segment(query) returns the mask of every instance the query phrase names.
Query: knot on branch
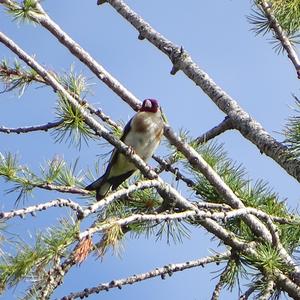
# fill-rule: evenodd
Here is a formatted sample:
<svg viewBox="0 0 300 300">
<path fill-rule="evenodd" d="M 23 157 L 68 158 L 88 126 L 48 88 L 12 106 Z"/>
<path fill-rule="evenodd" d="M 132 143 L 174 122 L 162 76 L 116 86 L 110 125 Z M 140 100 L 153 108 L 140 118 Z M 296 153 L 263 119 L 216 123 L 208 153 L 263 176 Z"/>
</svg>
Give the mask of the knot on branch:
<svg viewBox="0 0 300 300">
<path fill-rule="evenodd" d="M 144 26 L 142 26 L 138 29 L 139 33 L 138 38 L 140 40 L 144 40 L 145 38 L 144 34 L 143 33 L 145 30 Z"/>
<path fill-rule="evenodd" d="M 171 54 L 170 52 L 169 56 L 173 64 L 173 66 L 170 72 L 171 75 L 175 75 L 179 70 L 179 63 L 182 58 L 185 54 L 185 51 L 182 46 L 179 48 L 177 47 L 172 49 Z"/>
</svg>

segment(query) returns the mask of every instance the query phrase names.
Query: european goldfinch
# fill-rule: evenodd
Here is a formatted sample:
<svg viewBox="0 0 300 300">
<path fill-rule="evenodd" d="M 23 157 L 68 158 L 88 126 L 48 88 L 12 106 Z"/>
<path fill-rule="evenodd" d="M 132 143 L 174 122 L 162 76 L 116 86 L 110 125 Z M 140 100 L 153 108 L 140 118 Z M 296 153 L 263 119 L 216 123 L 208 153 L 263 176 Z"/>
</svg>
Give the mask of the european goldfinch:
<svg viewBox="0 0 300 300">
<path fill-rule="evenodd" d="M 151 156 L 152 156 L 159 144 L 163 134 L 164 123 L 160 107 L 157 100 L 153 99 L 145 99 L 140 109 L 125 126 L 121 138 L 122 141 L 133 149 L 135 153 L 139 155 L 146 163 Z M 137 169 L 134 164 L 129 161 L 127 157 L 116 149 L 114 149 L 104 175 L 86 187 L 85 190 L 96 190 L 96 197 L 97 201 L 106 196 L 110 189 L 115 190 L 118 186 L 132 175 Z"/>
</svg>

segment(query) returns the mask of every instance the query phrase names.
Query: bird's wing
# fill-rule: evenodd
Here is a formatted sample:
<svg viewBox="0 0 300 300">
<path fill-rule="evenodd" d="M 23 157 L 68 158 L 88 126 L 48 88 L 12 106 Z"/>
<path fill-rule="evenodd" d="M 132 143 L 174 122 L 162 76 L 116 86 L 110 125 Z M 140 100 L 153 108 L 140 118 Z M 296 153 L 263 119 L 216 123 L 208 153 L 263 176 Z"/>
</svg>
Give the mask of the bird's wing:
<svg viewBox="0 0 300 300">
<path fill-rule="evenodd" d="M 105 174 L 102 176 L 108 177 L 110 173 L 112 167 L 117 160 L 120 153 L 120 151 L 116 148 L 115 147 L 110 158 L 109 163 L 106 170 Z M 126 137 L 128 134 L 131 128 L 131 123 L 133 118 L 131 118 L 125 126 L 123 130 L 122 135 L 120 139 L 123 143 L 125 141 Z"/>
</svg>

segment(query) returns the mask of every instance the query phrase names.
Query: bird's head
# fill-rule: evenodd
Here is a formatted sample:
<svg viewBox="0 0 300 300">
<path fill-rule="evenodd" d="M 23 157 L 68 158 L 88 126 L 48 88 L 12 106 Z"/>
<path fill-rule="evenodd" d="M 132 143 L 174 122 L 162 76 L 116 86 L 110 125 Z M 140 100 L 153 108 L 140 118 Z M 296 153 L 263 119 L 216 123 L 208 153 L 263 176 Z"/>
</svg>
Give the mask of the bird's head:
<svg viewBox="0 0 300 300">
<path fill-rule="evenodd" d="M 140 110 L 141 111 L 147 112 L 151 112 L 156 113 L 159 109 L 159 104 L 157 100 L 153 99 L 145 99 L 142 104 L 142 106 Z"/>
</svg>

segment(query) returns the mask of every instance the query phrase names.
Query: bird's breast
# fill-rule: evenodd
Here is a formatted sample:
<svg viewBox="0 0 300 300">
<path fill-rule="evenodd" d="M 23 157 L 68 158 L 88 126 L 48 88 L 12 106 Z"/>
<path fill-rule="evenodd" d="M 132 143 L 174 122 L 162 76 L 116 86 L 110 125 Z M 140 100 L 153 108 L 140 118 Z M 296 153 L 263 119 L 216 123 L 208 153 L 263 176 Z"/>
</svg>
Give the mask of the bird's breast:
<svg viewBox="0 0 300 300">
<path fill-rule="evenodd" d="M 152 156 L 160 141 L 162 136 L 163 130 L 163 122 L 160 113 L 140 112 L 132 121 L 131 125 L 131 129 L 126 138 L 124 142 L 128 145 L 130 145 L 141 158 L 146 161 Z"/>
</svg>

